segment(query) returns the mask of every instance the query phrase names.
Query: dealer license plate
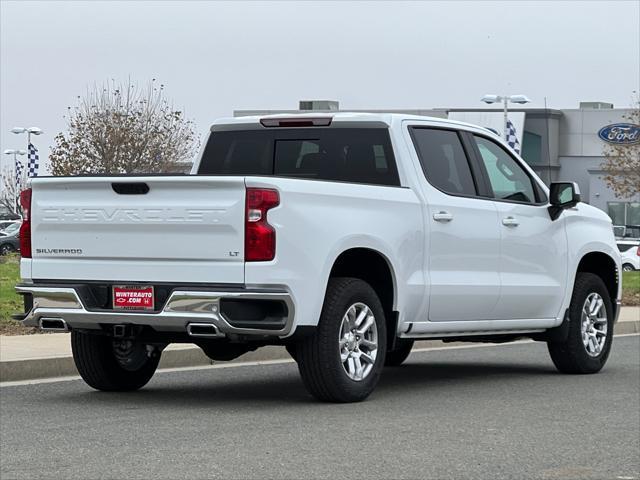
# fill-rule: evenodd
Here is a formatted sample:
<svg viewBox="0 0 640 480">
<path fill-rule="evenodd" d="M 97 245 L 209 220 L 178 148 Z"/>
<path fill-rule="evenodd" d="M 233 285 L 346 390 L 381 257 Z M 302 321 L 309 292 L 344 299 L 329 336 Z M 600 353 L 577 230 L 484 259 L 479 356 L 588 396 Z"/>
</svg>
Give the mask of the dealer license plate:
<svg viewBox="0 0 640 480">
<path fill-rule="evenodd" d="M 115 309 L 128 310 L 154 310 L 154 286 L 114 285 L 112 288 L 113 308 Z"/>
</svg>

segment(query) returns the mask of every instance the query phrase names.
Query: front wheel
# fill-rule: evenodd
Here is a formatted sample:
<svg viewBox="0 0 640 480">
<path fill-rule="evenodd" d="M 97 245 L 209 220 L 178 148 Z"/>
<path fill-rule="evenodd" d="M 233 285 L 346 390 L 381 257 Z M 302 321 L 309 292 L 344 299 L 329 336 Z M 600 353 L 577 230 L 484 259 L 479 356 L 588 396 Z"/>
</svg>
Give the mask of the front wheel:
<svg viewBox="0 0 640 480">
<path fill-rule="evenodd" d="M 305 386 L 310 393 L 319 400 L 335 402 L 352 402 L 364 400 L 377 385 L 385 358 L 386 328 L 384 313 L 381 303 L 376 293 L 370 285 L 361 280 L 353 278 L 332 278 L 329 282 L 318 327 L 315 333 L 298 344 L 296 350 L 296 359 Z"/>
<path fill-rule="evenodd" d="M 71 334 L 71 342 L 74 361 L 81 376 L 88 385 L 98 390 L 107 391 L 130 391 L 139 389 L 149 382 L 156 370 L 160 359 L 159 353 L 154 349 L 148 351 L 146 345 L 132 340 L 116 340 L 110 336 L 82 332 L 73 330 Z"/>
<path fill-rule="evenodd" d="M 584 374 L 595 373 L 601 370 L 607 361 L 611 348 L 613 336 L 613 322 L 614 318 L 612 304 L 608 291 L 601 278 L 591 273 L 578 273 L 569 310 L 569 328 L 566 340 L 561 342 L 548 342 L 548 348 L 552 361 L 558 370 L 564 373 L 577 374 Z"/>
</svg>

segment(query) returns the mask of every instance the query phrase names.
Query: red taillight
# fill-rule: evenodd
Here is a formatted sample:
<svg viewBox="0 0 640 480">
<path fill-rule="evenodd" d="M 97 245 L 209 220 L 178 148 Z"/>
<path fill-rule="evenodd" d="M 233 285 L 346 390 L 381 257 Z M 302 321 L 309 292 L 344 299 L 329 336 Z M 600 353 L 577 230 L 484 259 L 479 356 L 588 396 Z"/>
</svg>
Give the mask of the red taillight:
<svg viewBox="0 0 640 480">
<path fill-rule="evenodd" d="M 636 255 L 640 257 L 640 245 L 639 245 L 636 252 Z"/>
<path fill-rule="evenodd" d="M 255 188 L 247 188 L 246 193 L 245 241 L 245 261 L 269 261 L 275 259 L 276 239 L 276 233 L 273 227 L 267 221 L 267 211 L 279 205 L 279 195 L 276 190 Z"/>
<path fill-rule="evenodd" d="M 22 258 L 32 258 L 31 237 L 31 223 L 30 219 L 31 209 L 32 189 L 26 189 L 20 193 L 20 202 L 23 214 L 23 218 L 19 233 L 20 251 Z"/>
</svg>

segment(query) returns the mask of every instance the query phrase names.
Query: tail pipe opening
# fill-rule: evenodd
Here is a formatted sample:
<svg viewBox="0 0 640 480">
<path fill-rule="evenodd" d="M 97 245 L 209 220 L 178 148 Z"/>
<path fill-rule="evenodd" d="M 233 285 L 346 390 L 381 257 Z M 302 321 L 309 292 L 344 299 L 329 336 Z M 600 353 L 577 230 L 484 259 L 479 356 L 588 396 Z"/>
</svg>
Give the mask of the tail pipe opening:
<svg viewBox="0 0 640 480">
<path fill-rule="evenodd" d="M 187 326 L 187 332 L 189 336 L 200 337 L 224 337 L 225 335 L 219 331 L 215 324 L 209 323 L 189 323 Z"/>
<path fill-rule="evenodd" d="M 41 330 L 46 331 L 64 332 L 69 331 L 69 329 L 65 321 L 61 318 L 54 318 L 44 317 L 39 320 L 39 326 Z"/>
</svg>

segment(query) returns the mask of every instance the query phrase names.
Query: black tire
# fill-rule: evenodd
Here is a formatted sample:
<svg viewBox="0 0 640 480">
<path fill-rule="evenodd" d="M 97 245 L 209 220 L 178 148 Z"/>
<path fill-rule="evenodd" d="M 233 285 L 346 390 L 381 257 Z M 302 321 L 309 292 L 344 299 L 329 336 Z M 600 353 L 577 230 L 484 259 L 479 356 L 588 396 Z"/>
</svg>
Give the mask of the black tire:
<svg viewBox="0 0 640 480">
<path fill-rule="evenodd" d="M 0 245 L 0 255 L 7 255 L 16 251 L 16 249 L 11 244 L 7 243 Z"/>
<path fill-rule="evenodd" d="M 398 339 L 396 342 L 396 348 L 393 350 L 387 351 L 385 361 L 385 366 L 396 367 L 402 365 L 405 360 L 407 359 L 411 352 L 414 342 L 413 340 L 403 339 Z"/>
<path fill-rule="evenodd" d="M 552 360 L 557 369 L 561 372 L 569 374 L 588 374 L 595 373 L 601 370 L 607 361 L 611 348 L 613 336 L 614 318 L 612 304 L 608 291 L 601 278 L 591 273 L 578 273 L 575 283 L 571 303 L 569 309 L 569 325 L 567 339 L 562 342 L 548 342 L 548 349 Z M 588 296 L 594 293 L 598 294 L 603 300 L 603 306 L 606 310 L 607 322 L 606 320 L 607 329 L 604 344 L 598 355 L 594 356 L 589 355 L 583 342 L 581 326 L 582 320 L 582 310 Z"/>
<path fill-rule="evenodd" d="M 332 402 L 355 402 L 363 400 L 368 397 L 377 384 L 385 361 L 386 327 L 383 308 L 377 295 L 371 286 L 362 280 L 353 278 L 330 278 L 318 327 L 315 332 L 297 345 L 296 354 L 299 370 L 306 389 L 318 400 Z M 343 317 L 349 308 L 356 303 L 361 303 L 367 306 L 374 315 L 377 332 L 377 347 L 376 356 L 368 375 L 358 381 L 349 377 L 340 358 L 339 336 Z"/>
<path fill-rule="evenodd" d="M 635 269 L 633 265 L 628 263 L 626 263 L 622 265 L 622 270 L 625 271 L 629 272 L 630 271 L 634 271 Z"/>
<path fill-rule="evenodd" d="M 72 351 L 75 364 L 83 380 L 90 386 L 98 390 L 107 391 L 131 391 L 139 389 L 149 382 L 156 370 L 160 359 L 160 355 L 147 356 L 145 346 L 141 344 L 134 344 L 134 348 L 129 360 L 131 364 L 127 364 L 117 358 L 112 337 L 78 331 L 71 331 L 71 338 Z"/>
</svg>

